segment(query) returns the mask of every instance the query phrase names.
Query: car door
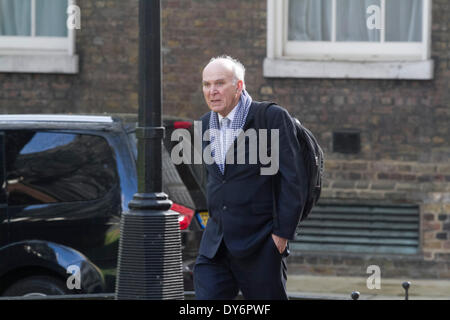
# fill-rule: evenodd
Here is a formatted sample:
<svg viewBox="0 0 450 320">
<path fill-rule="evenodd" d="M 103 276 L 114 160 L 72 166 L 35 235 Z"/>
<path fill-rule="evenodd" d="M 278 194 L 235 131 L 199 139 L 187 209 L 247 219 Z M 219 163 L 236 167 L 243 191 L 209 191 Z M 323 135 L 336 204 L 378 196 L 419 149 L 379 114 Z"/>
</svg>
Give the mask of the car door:
<svg viewBox="0 0 450 320">
<path fill-rule="evenodd" d="M 106 139 L 97 135 L 66 131 L 22 130 L 9 130 L 5 133 L 6 157 L 6 167 L 5 171 L 10 234 L 8 239 L 12 243 L 28 240 L 38 240 L 54 242 L 80 251 L 99 267 L 109 269 L 115 267 L 117 260 L 117 249 L 119 236 L 118 223 L 121 210 L 121 200 L 116 165 L 113 152 Z"/>
<path fill-rule="evenodd" d="M 8 223 L 6 199 L 5 182 L 5 154 L 4 156 L 5 146 L 4 141 L 5 141 L 3 132 L 0 132 L 0 247 L 4 246 L 8 240 Z"/>
</svg>

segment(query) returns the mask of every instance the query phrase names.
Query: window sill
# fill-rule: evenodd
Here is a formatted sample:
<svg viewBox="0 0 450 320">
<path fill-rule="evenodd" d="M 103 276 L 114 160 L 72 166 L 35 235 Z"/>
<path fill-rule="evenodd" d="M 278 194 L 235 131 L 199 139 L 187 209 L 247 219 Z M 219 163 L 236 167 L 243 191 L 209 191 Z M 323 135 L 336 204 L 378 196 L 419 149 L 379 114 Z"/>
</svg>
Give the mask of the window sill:
<svg viewBox="0 0 450 320">
<path fill-rule="evenodd" d="M 4 54 L 0 54 L 0 72 L 11 73 L 42 73 L 77 74 L 79 70 L 79 66 L 78 55 L 58 54 L 24 54 L 20 55 Z"/>
<path fill-rule="evenodd" d="M 433 60 L 416 61 L 382 62 L 360 62 L 338 61 L 308 61 L 266 58 L 264 61 L 263 70 L 264 77 L 273 78 L 324 78 L 347 79 L 397 79 L 420 80 L 431 80 L 434 76 L 434 65 Z"/>
</svg>

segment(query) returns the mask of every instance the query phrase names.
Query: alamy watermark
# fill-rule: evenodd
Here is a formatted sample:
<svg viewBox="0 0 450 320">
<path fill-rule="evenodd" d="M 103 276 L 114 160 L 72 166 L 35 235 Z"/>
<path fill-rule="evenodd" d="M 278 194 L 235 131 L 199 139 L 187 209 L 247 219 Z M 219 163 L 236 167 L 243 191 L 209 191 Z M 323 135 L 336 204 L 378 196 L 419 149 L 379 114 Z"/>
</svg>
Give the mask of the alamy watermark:
<svg viewBox="0 0 450 320">
<path fill-rule="evenodd" d="M 77 289 L 77 290 L 81 289 L 81 276 L 80 267 L 76 265 L 71 265 L 67 267 L 66 272 L 71 275 L 67 278 L 66 285 L 69 290 Z"/>
<path fill-rule="evenodd" d="M 273 175 L 277 173 L 279 168 L 279 129 L 259 129 L 258 131 L 252 128 L 245 130 L 240 129 L 236 130 L 232 129 L 228 129 L 228 136 L 232 138 L 232 142 L 224 157 L 221 151 L 221 145 L 220 141 L 222 132 L 217 129 L 207 129 L 202 137 L 202 121 L 194 121 L 194 138 L 187 129 L 178 129 L 174 130 L 171 136 L 171 141 L 179 141 L 172 149 L 170 157 L 173 163 L 177 165 L 182 163 L 187 164 L 211 164 L 215 163 L 220 164 L 257 164 L 258 160 L 261 165 L 260 172 L 261 175 Z M 202 142 L 210 142 L 204 150 L 202 150 Z M 268 142 L 269 132 L 270 130 L 270 143 Z M 236 144 L 236 155 L 234 146 Z"/>
<path fill-rule="evenodd" d="M 377 5 L 371 5 L 367 8 L 366 13 L 370 15 L 369 16 L 366 21 L 366 25 L 369 30 L 375 30 L 373 29 L 379 30 L 383 30 L 384 28 L 382 16 L 381 12 L 381 8 Z"/>
<path fill-rule="evenodd" d="M 366 25 L 369 30 L 375 29 L 380 30 L 384 29 L 382 14 L 380 6 L 376 5 L 371 5 L 367 7 L 366 12 L 369 16 L 366 21 Z M 77 29 L 77 30 L 81 29 L 81 11 L 80 7 L 74 4 L 70 4 L 67 8 L 66 12 L 68 16 L 66 23 L 68 29 L 71 30 Z"/>
<path fill-rule="evenodd" d="M 67 20 L 66 21 L 66 25 L 69 30 L 72 30 L 77 29 L 77 30 L 81 29 L 81 10 L 79 6 L 72 4 L 67 7 L 67 8 L 66 12 L 68 16 Z"/>
<path fill-rule="evenodd" d="M 366 21 L 366 25 L 369 30 L 375 29 L 380 30 L 384 29 L 382 14 L 380 6 L 376 5 L 371 5 L 367 7 L 366 12 L 369 15 Z M 70 4 L 67 8 L 66 12 L 68 16 L 66 23 L 68 29 L 71 30 L 77 29 L 77 30 L 81 29 L 81 11 L 80 7 L 74 4 Z"/>
<path fill-rule="evenodd" d="M 371 265 L 367 267 L 367 269 L 366 273 L 372 274 L 367 278 L 366 284 L 368 289 L 372 290 L 373 289 L 381 289 L 381 270 L 379 266 L 377 265 Z"/>
</svg>

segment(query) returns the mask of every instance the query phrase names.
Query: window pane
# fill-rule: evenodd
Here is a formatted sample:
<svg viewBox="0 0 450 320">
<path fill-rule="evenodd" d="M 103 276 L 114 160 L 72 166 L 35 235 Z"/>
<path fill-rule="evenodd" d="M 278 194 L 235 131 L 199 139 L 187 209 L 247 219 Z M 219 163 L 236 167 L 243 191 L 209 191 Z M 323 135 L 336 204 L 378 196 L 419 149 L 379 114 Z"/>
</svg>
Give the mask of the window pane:
<svg viewBox="0 0 450 320">
<path fill-rule="evenodd" d="M 336 41 L 349 41 L 380 42 L 380 30 L 376 28 L 370 30 L 367 25 L 367 21 L 370 16 L 367 12 L 368 6 L 375 5 L 381 8 L 380 0 L 337 0 L 337 6 L 336 10 L 337 12 Z M 381 14 L 377 18 L 381 19 Z"/>
<path fill-rule="evenodd" d="M 68 202 L 97 199 L 102 197 L 118 183 L 118 178 L 114 155 L 109 145 L 105 139 L 97 136 L 59 133 L 24 131 L 8 131 L 6 135 L 6 176 L 8 199 L 8 205 L 27 205 L 47 203 Z"/>
<path fill-rule="evenodd" d="M 67 13 L 66 13 L 68 2 L 67 0 L 36 0 L 36 36 L 48 36 L 67 37 L 67 28 L 66 24 L 67 18 Z"/>
<path fill-rule="evenodd" d="M 422 41 L 422 0 L 386 0 L 386 41 L 418 42 Z"/>
<path fill-rule="evenodd" d="M 0 35 L 7 36 L 31 36 L 31 0 L 0 0 Z"/>
<path fill-rule="evenodd" d="M 288 40 L 293 41 L 331 41 L 331 28 L 332 0 L 289 0 Z"/>
</svg>

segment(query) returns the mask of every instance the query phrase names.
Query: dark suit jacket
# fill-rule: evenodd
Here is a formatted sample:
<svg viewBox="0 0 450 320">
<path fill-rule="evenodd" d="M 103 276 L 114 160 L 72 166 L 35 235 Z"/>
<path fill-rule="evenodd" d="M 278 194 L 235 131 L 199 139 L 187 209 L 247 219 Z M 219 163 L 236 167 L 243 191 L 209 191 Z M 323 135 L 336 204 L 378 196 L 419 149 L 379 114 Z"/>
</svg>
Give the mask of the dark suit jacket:
<svg viewBox="0 0 450 320">
<path fill-rule="evenodd" d="M 267 109 L 268 129 L 279 129 L 279 170 L 275 176 L 260 174 L 260 161 L 256 164 L 249 164 L 248 157 L 249 148 L 247 140 L 245 144 L 246 160 L 244 164 L 225 164 L 224 176 L 215 162 L 206 166 L 208 179 L 207 184 L 207 199 L 210 218 L 205 229 L 201 243 L 199 253 L 209 258 L 214 257 L 223 239 L 230 253 L 236 257 L 245 257 L 254 252 L 271 233 L 292 240 L 295 235 L 297 225 L 306 199 L 307 191 L 306 173 L 301 154 L 301 150 L 295 135 L 295 128 L 291 118 L 286 110 L 276 105 L 272 105 Z M 254 117 L 258 102 L 253 102 L 249 110 L 243 130 L 254 128 Z M 272 186 L 275 187 L 278 228 L 274 227 Z M 209 127 L 210 111 L 201 118 L 203 134 Z M 203 141 L 203 150 L 211 142 Z M 232 147 L 237 155 L 236 142 Z"/>
</svg>

